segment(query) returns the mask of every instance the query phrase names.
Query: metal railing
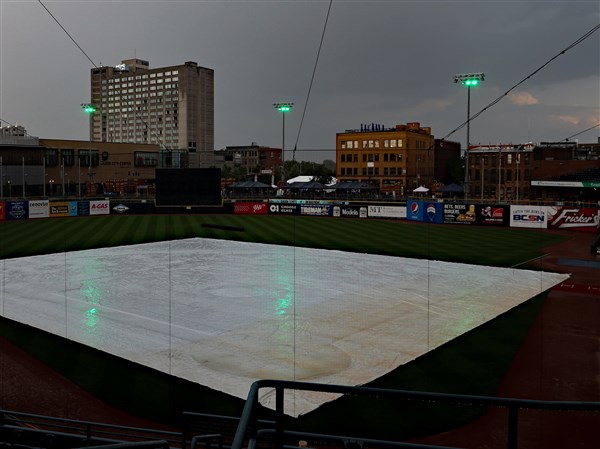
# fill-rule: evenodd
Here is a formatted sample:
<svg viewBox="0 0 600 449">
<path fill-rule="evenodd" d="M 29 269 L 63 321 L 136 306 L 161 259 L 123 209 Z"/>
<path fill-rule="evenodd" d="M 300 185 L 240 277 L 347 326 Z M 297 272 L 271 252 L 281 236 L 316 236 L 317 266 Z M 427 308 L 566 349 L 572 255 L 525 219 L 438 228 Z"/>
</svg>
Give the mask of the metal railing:
<svg viewBox="0 0 600 449">
<path fill-rule="evenodd" d="M 4 410 L 0 410 L 0 432 L 4 441 L 22 445 L 39 447 L 56 446 L 58 442 L 65 447 L 93 446 L 97 445 L 116 444 L 124 442 L 141 442 L 164 441 L 169 445 L 184 447 L 185 443 L 181 432 L 157 429 L 134 427 L 54 417 Z"/>
<path fill-rule="evenodd" d="M 243 449 L 246 440 L 248 449 L 254 449 L 267 438 L 277 449 L 283 448 L 290 441 L 314 438 L 323 441 L 335 442 L 348 448 L 347 441 L 352 441 L 356 447 L 399 448 L 440 448 L 444 446 L 436 446 L 368 438 L 358 438 L 354 436 L 330 435 L 292 431 L 285 428 L 284 401 L 285 390 L 320 392 L 357 396 L 369 396 L 376 400 L 385 398 L 433 403 L 450 403 L 459 405 L 482 406 L 486 407 L 491 406 L 506 410 L 506 448 L 511 449 L 518 449 L 519 423 L 519 411 L 524 410 L 582 411 L 600 412 L 600 402 L 549 401 L 439 393 L 322 384 L 292 381 L 270 380 L 259 380 L 252 384 L 231 449 Z M 261 427 L 257 419 L 259 408 L 259 391 L 264 388 L 275 389 L 275 426 L 271 428 Z"/>
</svg>

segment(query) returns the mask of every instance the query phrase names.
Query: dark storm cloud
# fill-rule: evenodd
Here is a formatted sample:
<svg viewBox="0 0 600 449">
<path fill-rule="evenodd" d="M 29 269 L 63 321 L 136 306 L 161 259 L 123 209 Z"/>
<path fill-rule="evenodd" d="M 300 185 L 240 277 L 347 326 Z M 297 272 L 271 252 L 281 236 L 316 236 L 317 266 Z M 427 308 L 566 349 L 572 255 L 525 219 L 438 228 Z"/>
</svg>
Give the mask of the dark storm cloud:
<svg viewBox="0 0 600 449">
<path fill-rule="evenodd" d="M 600 22 L 600 4 L 587 1 L 334 1 L 306 114 L 298 143 L 298 149 L 334 149 L 336 132 L 373 122 L 390 126 L 415 120 L 431 128 L 436 137 L 442 137 L 466 120 L 466 91 L 451 81 L 454 74 L 475 71 L 486 72 L 486 81 L 472 93 L 472 112 L 477 112 Z M 80 1 L 45 3 L 96 64 L 114 65 L 135 55 L 155 67 L 180 64 L 190 59 L 215 70 L 215 148 L 253 143 L 281 146 L 282 119 L 271 103 L 292 100 L 296 106 L 286 118 L 286 149 L 295 145 L 329 1 L 228 1 L 211 2 Z M 37 2 L 0 2 L 1 118 L 24 125 L 32 135 L 59 138 L 86 138 L 88 122 L 78 106 L 89 99 L 89 71 L 91 64 Z M 471 124 L 472 141 L 559 140 L 583 129 L 599 117 L 600 38 L 598 33 L 566 53 Z M 300 159 L 333 158 L 332 153 L 298 152 Z M 464 130 L 451 135 L 450 140 L 464 141 Z M 593 142 L 598 134 L 595 130 L 582 138 Z"/>
</svg>

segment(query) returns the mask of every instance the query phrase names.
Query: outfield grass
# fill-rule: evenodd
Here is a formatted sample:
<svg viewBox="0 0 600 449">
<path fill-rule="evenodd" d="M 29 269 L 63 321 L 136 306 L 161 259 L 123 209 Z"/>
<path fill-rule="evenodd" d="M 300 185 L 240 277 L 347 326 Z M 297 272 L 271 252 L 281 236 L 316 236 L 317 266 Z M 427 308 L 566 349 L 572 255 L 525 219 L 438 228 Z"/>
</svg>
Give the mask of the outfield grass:
<svg viewBox="0 0 600 449">
<path fill-rule="evenodd" d="M 202 237 L 307 247 L 498 266 L 514 266 L 539 257 L 544 247 L 566 238 L 538 230 L 419 224 L 402 221 L 339 219 L 312 217 L 211 215 L 183 216 L 108 216 L 4 222 L 0 223 L 0 258 L 7 258 L 194 237 Z M 31 331 L 3 323 L 0 332 L 78 384 L 112 404 L 151 419 L 169 421 L 184 407 L 189 410 L 218 413 L 240 409 L 239 400 L 232 399 L 228 405 L 227 399 L 173 380 L 173 384 L 161 373 L 94 351 L 90 353 L 83 347 L 53 336 L 29 337 Z M 494 395 L 543 301 L 543 294 L 369 384 L 378 387 L 484 395 Z M 321 431 L 346 433 L 349 428 L 364 436 L 389 439 L 413 437 L 459 425 L 476 417 L 482 410 L 437 405 L 435 411 L 428 405 L 387 403 L 379 401 L 376 408 L 357 398 L 343 398 L 302 417 L 297 426 L 321 426 Z M 149 395 L 144 385 L 160 385 L 160 393 Z M 121 379 L 137 379 L 135 387 Z M 39 343 L 47 337 L 53 343 Z M 86 363 L 72 363 L 76 359 Z"/>
<path fill-rule="evenodd" d="M 561 240 L 560 236 L 536 230 L 502 228 L 419 224 L 401 221 L 368 220 L 309 217 L 221 215 L 217 216 L 183 216 L 110 216 L 1 222 L 0 227 L 0 258 L 8 258 L 86 249 L 196 237 L 203 237 L 347 251 L 497 266 L 513 266 L 541 256 L 543 247 Z M 242 228 L 243 231 L 201 226 L 204 224 Z"/>
</svg>

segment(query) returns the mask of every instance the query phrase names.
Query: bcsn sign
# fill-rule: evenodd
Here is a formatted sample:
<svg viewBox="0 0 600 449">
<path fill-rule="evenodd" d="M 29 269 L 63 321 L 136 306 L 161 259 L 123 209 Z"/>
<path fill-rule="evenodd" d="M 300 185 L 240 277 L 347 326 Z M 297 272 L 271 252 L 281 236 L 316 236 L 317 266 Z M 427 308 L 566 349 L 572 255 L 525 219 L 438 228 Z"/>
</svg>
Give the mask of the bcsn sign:
<svg viewBox="0 0 600 449">
<path fill-rule="evenodd" d="M 545 206 L 511 206 L 510 215 L 510 227 L 524 227 L 543 228 L 547 228 L 547 219 L 546 221 L 547 211 Z"/>
</svg>

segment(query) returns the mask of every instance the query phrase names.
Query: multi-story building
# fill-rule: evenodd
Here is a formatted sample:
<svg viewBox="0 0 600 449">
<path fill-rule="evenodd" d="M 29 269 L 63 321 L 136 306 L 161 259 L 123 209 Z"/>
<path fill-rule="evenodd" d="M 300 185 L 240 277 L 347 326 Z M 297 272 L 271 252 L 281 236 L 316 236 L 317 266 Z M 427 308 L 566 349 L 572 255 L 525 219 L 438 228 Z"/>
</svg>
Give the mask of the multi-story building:
<svg viewBox="0 0 600 449">
<path fill-rule="evenodd" d="M 90 140 L 97 142 L 133 143 L 158 145 L 163 151 L 168 153 L 175 150 L 188 152 L 188 166 L 193 168 L 211 166 L 213 162 L 214 140 L 214 70 L 198 66 L 196 62 L 187 62 L 182 65 L 150 69 L 149 62 L 139 59 L 129 59 L 114 67 L 105 66 L 91 69 L 91 103 L 96 111 L 90 114 Z"/>
<path fill-rule="evenodd" d="M 232 168 L 243 167 L 245 174 L 249 176 L 260 174 L 272 177 L 281 166 L 282 162 L 282 149 L 276 148 L 261 146 L 254 142 L 250 145 L 246 146 L 228 146 L 224 149 L 215 151 L 215 166 L 226 166 Z"/>
<path fill-rule="evenodd" d="M 469 150 L 470 158 L 469 172 L 471 183 L 471 197 L 505 202 L 530 201 L 597 201 L 600 196 L 596 192 L 600 182 L 600 144 L 579 144 L 575 142 L 543 142 L 539 143 L 484 145 L 471 146 Z"/>
<path fill-rule="evenodd" d="M 429 127 L 421 127 L 419 123 L 414 122 L 389 128 L 377 124 L 361 125 L 361 129 L 352 129 L 336 134 L 336 176 L 339 181 L 360 181 L 374 184 L 384 193 L 406 194 L 420 186 L 432 186 L 440 175 L 435 173 L 436 169 L 443 169 L 436 166 L 436 152 L 445 151 L 455 157 L 460 157 L 460 147 L 457 143 L 436 141 Z M 449 158 L 442 158 L 444 167 L 449 163 Z"/>
</svg>

